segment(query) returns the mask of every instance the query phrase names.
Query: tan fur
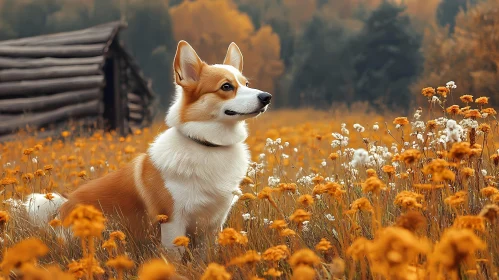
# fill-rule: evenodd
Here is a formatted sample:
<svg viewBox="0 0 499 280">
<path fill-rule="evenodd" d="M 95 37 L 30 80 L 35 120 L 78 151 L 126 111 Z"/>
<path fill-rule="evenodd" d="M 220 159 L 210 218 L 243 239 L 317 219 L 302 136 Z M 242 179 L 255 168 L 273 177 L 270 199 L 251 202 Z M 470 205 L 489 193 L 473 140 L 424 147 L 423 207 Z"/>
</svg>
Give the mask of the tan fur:
<svg viewBox="0 0 499 280">
<path fill-rule="evenodd" d="M 202 62 L 201 72 L 197 86 L 195 87 L 184 88 L 184 100 L 181 119 L 183 122 L 194 121 L 205 121 L 210 119 L 212 117 L 206 112 L 217 111 L 220 103 L 219 101 L 232 99 L 236 97 L 237 91 L 240 83 L 244 85 L 249 81 L 242 75 L 235 77 L 233 73 L 225 69 L 220 68 L 208 65 L 206 63 Z M 225 91 L 221 90 L 221 86 L 226 83 L 230 83 L 234 87 L 234 91 Z M 203 110 L 191 110 L 201 101 Z M 206 102 L 207 99 L 210 102 Z"/>
<path fill-rule="evenodd" d="M 164 186 L 164 182 L 158 170 L 153 166 L 149 156 L 142 154 L 122 168 L 97 179 L 92 180 L 76 189 L 76 190 L 68 195 L 68 201 L 61 206 L 60 213 L 61 220 L 64 220 L 75 207 L 79 204 L 86 204 L 93 205 L 107 216 L 122 217 L 124 226 L 135 236 L 143 236 L 144 231 L 147 227 L 151 218 L 153 219 L 159 214 L 171 215 L 173 205 L 171 196 Z M 135 182 L 142 182 L 142 186 L 137 186 Z M 134 178 L 138 174 L 141 178 Z M 135 170 L 140 167 L 142 170 Z M 139 192 L 138 187 L 142 190 Z"/>
</svg>

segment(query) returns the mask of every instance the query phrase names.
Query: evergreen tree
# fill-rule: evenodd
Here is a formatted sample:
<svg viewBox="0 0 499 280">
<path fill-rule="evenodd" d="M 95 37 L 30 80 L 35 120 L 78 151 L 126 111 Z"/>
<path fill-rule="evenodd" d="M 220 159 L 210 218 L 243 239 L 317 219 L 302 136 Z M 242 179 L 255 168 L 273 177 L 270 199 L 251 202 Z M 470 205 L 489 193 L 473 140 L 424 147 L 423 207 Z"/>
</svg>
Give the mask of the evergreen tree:
<svg viewBox="0 0 499 280">
<path fill-rule="evenodd" d="M 412 27 L 408 16 L 403 14 L 404 8 L 391 3 L 385 2 L 374 11 L 367 20 L 363 29 L 356 39 L 352 41 L 350 49 L 356 53 L 354 60 L 354 68 L 356 73 L 355 96 L 356 100 L 368 100 L 379 108 L 395 106 L 399 109 L 407 108 L 410 100 L 410 95 L 408 87 L 420 73 L 422 57 L 420 52 L 421 36 L 415 33 Z"/>
<path fill-rule="evenodd" d="M 352 95 L 349 88 L 352 88 L 351 79 L 353 75 L 350 58 L 352 57 L 349 51 L 346 47 L 349 39 L 348 33 L 339 21 L 326 20 L 316 15 L 309 24 L 297 42 L 295 50 L 295 55 L 292 62 L 293 67 L 290 73 L 286 77 L 291 83 L 288 99 L 288 106 L 296 107 L 303 106 L 329 107 L 335 101 L 341 101 L 348 102 Z"/>
<path fill-rule="evenodd" d="M 455 18 L 459 11 L 462 9 L 466 10 L 467 6 L 476 3 L 476 0 L 442 0 L 439 5 L 437 9 L 437 22 L 442 26 L 449 26 L 449 32 L 453 33 L 455 25 Z"/>
</svg>

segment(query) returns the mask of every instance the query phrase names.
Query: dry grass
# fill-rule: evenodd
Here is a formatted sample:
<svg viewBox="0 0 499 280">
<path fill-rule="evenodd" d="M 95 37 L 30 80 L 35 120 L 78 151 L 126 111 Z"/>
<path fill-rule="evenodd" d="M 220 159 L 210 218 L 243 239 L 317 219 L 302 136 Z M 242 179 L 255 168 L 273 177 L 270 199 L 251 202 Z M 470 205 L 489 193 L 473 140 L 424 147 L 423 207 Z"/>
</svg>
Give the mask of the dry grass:
<svg viewBox="0 0 499 280">
<path fill-rule="evenodd" d="M 12 247 L 3 258 L 2 269 L 5 277 L 11 270 L 27 278 L 30 274 L 51 275 L 41 279 L 67 279 L 53 276 L 63 270 L 79 277 L 133 279 L 139 274 L 142 279 L 156 279 L 149 275 L 162 275 L 166 279 L 172 279 L 174 273 L 193 279 L 247 279 L 253 277 L 272 279 L 364 279 L 378 276 L 384 279 L 445 279 L 496 279 L 499 253 L 497 216 L 499 211 L 499 192 L 496 187 L 499 158 L 497 154 L 498 122 L 486 104 L 462 103 L 448 110 L 443 95 L 451 95 L 443 87 L 435 91 L 426 88 L 425 95 L 439 94 L 439 101 L 428 103 L 428 108 L 405 118 L 387 115 L 366 114 L 364 107 L 351 109 L 337 108 L 332 112 L 320 112 L 309 110 L 271 112 L 249 123 L 251 136 L 247 139 L 254 161 L 241 185 L 244 194 L 233 209 L 217 246 L 210 247 L 206 263 L 196 248 L 190 248 L 187 262 L 166 264 L 168 257 L 154 237 L 146 244 L 127 239 L 123 243 L 114 231 L 119 229 L 119 221 L 107 221 L 102 240 L 82 231 L 77 239 L 62 240 L 57 238 L 58 222 L 40 229 L 29 224 L 24 217 L 6 204 L 0 216 L 4 247 Z M 159 124 L 124 138 L 111 133 L 98 132 L 84 138 L 76 137 L 77 131 L 66 131 L 60 137 L 40 140 L 24 137 L 18 141 L 1 144 L 0 167 L 4 200 L 13 197 L 20 198 L 31 192 L 69 191 L 90 180 L 115 170 L 146 149 L 148 145 L 165 126 Z M 87 226 L 98 234 L 102 228 L 99 215 L 89 209 L 79 209 L 92 222 Z M 31 240 L 18 243 L 30 237 L 39 238 L 44 244 Z M 182 246 L 189 240 L 180 238 L 177 242 Z M 26 252 L 31 252 L 26 259 L 18 258 Z M 462 125 L 453 127 L 452 118 Z"/>
</svg>

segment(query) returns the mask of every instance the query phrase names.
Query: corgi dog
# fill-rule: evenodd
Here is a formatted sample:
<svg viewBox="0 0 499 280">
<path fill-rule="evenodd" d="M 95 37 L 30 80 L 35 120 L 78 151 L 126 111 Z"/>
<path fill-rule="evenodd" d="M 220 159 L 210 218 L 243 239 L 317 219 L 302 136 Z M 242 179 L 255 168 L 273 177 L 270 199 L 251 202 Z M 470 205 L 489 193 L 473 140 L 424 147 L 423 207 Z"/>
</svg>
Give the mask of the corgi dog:
<svg viewBox="0 0 499 280">
<path fill-rule="evenodd" d="M 244 142 L 248 135 L 245 120 L 260 115 L 267 110 L 272 97 L 269 93 L 250 87 L 247 79 L 243 74 L 243 56 L 238 46 L 234 43 L 230 43 L 223 64 L 210 65 L 201 60 L 194 49 L 186 41 L 179 41 L 173 64 L 176 93 L 174 101 L 168 111 L 165 119 L 168 129 L 156 137 L 146 153 L 139 155 L 124 167 L 97 179 L 92 180 L 78 188 L 61 201 L 61 197 L 57 195 L 57 203 L 52 203 L 53 208 L 58 208 L 59 219 L 64 220 L 78 204 L 89 204 L 109 215 L 118 213 L 125 218 L 129 227 L 140 232 L 144 218 L 153 219 L 158 215 L 168 215 L 168 222 L 161 224 L 161 243 L 168 248 L 172 248 L 175 237 L 194 234 L 197 230 L 204 233 L 213 232 L 213 237 L 222 227 L 232 206 L 241 194 L 239 186 L 247 171 L 250 157 L 247 146 Z M 40 207 L 43 203 L 35 200 L 45 199 L 41 195 L 31 197 L 35 202 L 26 204 L 30 213 L 36 205 L 48 212 L 50 206 Z"/>
</svg>

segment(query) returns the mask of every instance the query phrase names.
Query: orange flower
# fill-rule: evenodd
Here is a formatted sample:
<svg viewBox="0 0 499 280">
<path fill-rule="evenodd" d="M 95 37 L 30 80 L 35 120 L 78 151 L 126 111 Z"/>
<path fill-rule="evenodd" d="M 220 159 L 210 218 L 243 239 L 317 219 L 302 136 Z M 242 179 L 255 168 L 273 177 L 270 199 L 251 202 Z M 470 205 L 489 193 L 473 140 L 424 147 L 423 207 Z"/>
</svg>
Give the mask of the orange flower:
<svg viewBox="0 0 499 280">
<path fill-rule="evenodd" d="M 460 111 L 460 107 L 457 105 L 452 105 L 446 109 L 446 112 L 452 115 L 457 115 Z"/>
<path fill-rule="evenodd" d="M 320 258 L 311 250 L 309 249 L 301 249 L 297 251 L 290 257 L 289 263 L 293 269 L 301 265 L 311 266 L 311 267 L 319 265 L 321 262 Z"/>
<path fill-rule="evenodd" d="M 314 269 L 308 266 L 304 265 L 300 265 L 293 269 L 293 274 L 291 278 L 291 280 L 314 280 L 316 276 L 316 273 Z"/>
<path fill-rule="evenodd" d="M 333 161 L 337 159 L 339 156 L 337 153 L 332 153 L 329 155 L 329 159 L 333 160 Z"/>
<path fill-rule="evenodd" d="M 68 131 L 63 131 L 61 134 L 62 137 L 66 138 L 70 136 L 72 134 Z"/>
<path fill-rule="evenodd" d="M 437 90 L 437 94 L 438 94 L 445 98 L 449 94 L 450 90 L 446 87 L 438 87 Z"/>
<path fill-rule="evenodd" d="M 228 266 L 235 265 L 240 267 L 246 264 L 253 265 L 261 261 L 261 257 L 257 252 L 253 250 L 249 250 L 243 255 L 235 258 L 231 260 L 228 264 Z"/>
<path fill-rule="evenodd" d="M 284 228 L 286 229 L 281 230 L 279 234 L 279 235 L 283 237 L 292 236 L 296 235 L 296 232 L 288 228 Z"/>
<path fill-rule="evenodd" d="M 399 206 L 403 208 L 422 208 L 422 206 L 421 201 L 422 201 L 424 197 L 423 195 L 408 191 L 403 191 L 399 193 L 398 193 L 395 199 L 394 204 Z"/>
<path fill-rule="evenodd" d="M 430 87 L 427 87 L 422 89 L 422 95 L 427 97 L 431 97 L 435 95 L 436 92 L 434 88 Z"/>
<path fill-rule="evenodd" d="M 402 126 L 409 124 L 409 122 L 407 118 L 408 117 L 398 117 L 394 119 L 393 124 L 399 125 Z"/>
<path fill-rule="evenodd" d="M 295 193 L 297 188 L 297 187 L 295 183 L 281 183 L 278 185 L 278 189 L 283 192 L 287 191 L 291 193 Z"/>
<path fill-rule="evenodd" d="M 218 243 L 222 245 L 226 245 L 239 244 L 244 245 L 248 243 L 248 239 L 247 236 L 243 235 L 232 228 L 226 228 L 221 232 L 219 233 L 218 238 Z"/>
<path fill-rule="evenodd" d="M 402 160 L 407 164 L 412 164 L 421 157 L 421 153 L 419 150 L 413 149 L 407 149 L 409 150 L 405 150 L 401 155 Z"/>
<path fill-rule="evenodd" d="M 134 262 L 127 257 L 126 255 L 120 255 L 116 257 L 116 258 L 108 260 L 105 264 L 109 267 L 111 267 L 117 270 L 126 270 L 130 269 L 134 267 Z"/>
<path fill-rule="evenodd" d="M 377 195 L 383 190 L 387 189 L 386 188 L 385 184 L 378 178 L 376 177 L 369 177 L 365 182 L 361 184 L 362 188 L 362 192 L 367 193 L 371 192 Z"/>
<path fill-rule="evenodd" d="M 72 226 L 72 229 L 75 235 L 81 237 L 96 237 L 100 238 L 105 226 L 104 225 L 105 219 L 102 213 L 93 206 L 91 205 L 78 205 L 63 222 L 63 225 L 66 227 Z"/>
<path fill-rule="evenodd" d="M 474 119 L 481 118 L 481 113 L 477 110 L 475 109 L 471 109 L 473 110 L 469 110 L 465 113 L 465 117 L 467 118 L 471 118 Z"/>
<path fill-rule="evenodd" d="M 491 115 L 496 115 L 497 113 L 495 109 L 493 108 L 485 108 L 481 110 L 481 113 Z"/>
<path fill-rule="evenodd" d="M 297 202 L 307 207 L 313 204 L 314 202 L 314 200 L 312 196 L 307 194 L 303 195 L 302 195 L 298 198 Z"/>
<path fill-rule="evenodd" d="M 262 255 L 262 258 L 267 261 L 278 261 L 282 259 L 284 259 L 290 255 L 289 248 L 285 245 L 276 245 L 278 246 L 271 247 L 266 250 Z"/>
<path fill-rule="evenodd" d="M 114 231 L 110 233 L 110 238 L 115 240 L 119 240 L 123 243 L 126 238 L 126 235 L 121 231 Z"/>
<path fill-rule="evenodd" d="M 308 212 L 302 209 L 297 209 L 289 218 L 296 223 L 301 223 L 305 221 L 309 221 L 310 219 L 311 214 Z"/>
<path fill-rule="evenodd" d="M 283 273 L 283 272 L 278 270 L 274 268 L 272 268 L 268 269 L 265 273 L 264 271 L 264 275 L 265 275 L 276 278 L 281 276 Z"/>
<path fill-rule="evenodd" d="M 156 221 L 161 224 L 167 223 L 169 218 L 167 215 L 159 214 L 161 215 L 157 215 L 156 217 Z"/>
<path fill-rule="evenodd" d="M 330 242 L 324 238 L 322 238 L 320 242 L 315 246 L 316 250 L 320 251 L 325 252 L 332 248 L 332 246 Z"/>
<path fill-rule="evenodd" d="M 460 160 L 471 153 L 470 144 L 471 143 L 465 142 L 461 142 L 457 143 L 454 143 L 450 151 L 450 156 L 455 159 Z"/>
<path fill-rule="evenodd" d="M 189 244 L 190 239 L 188 237 L 184 236 L 178 236 L 180 237 L 176 237 L 173 241 L 173 243 L 175 246 L 182 247 L 187 247 Z"/>
<path fill-rule="evenodd" d="M 454 220 L 453 227 L 460 229 L 469 229 L 476 230 L 482 232 L 486 231 L 485 230 L 485 222 L 484 218 L 480 216 L 466 215 L 464 216 L 459 216 Z"/>
<path fill-rule="evenodd" d="M 382 167 L 382 171 L 388 174 L 394 174 L 395 172 L 395 167 L 392 165 L 385 165 Z"/>
<path fill-rule="evenodd" d="M 254 195 L 250 193 L 244 193 L 243 195 L 239 197 L 240 202 L 241 201 L 250 200 L 255 200 L 257 197 Z"/>
<path fill-rule="evenodd" d="M 24 263 L 32 263 L 36 261 L 39 257 L 43 256 L 48 253 L 49 249 L 43 242 L 38 239 L 34 238 L 28 238 L 16 244 L 10 248 L 6 249 L 4 253 L 3 260 L 0 266 L 4 272 L 9 272 L 16 267 L 18 267 Z"/>
<path fill-rule="evenodd" d="M 287 223 L 283 220 L 276 220 L 271 223 L 273 224 L 270 224 L 269 228 L 274 229 L 280 230 L 285 228 L 287 227 Z"/>
<path fill-rule="evenodd" d="M 465 203 L 467 199 L 467 193 L 464 191 L 460 191 L 456 193 L 455 194 L 444 199 L 444 203 L 449 205 L 453 207 L 456 207 Z"/>
<path fill-rule="evenodd" d="M 465 103 L 469 103 L 473 102 L 473 96 L 471 95 L 464 95 L 460 97 L 461 101 Z"/>
<path fill-rule="evenodd" d="M 59 227 L 62 225 L 62 221 L 58 219 L 54 219 L 50 221 L 49 224 L 50 226 L 54 228 Z"/>
<path fill-rule="evenodd" d="M 231 274 L 227 272 L 227 271 L 224 266 L 220 265 L 216 263 L 210 263 L 201 278 L 201 280 L 230 280 L 231 278 Z M 160 278 L 163 279 L 168 279 L 166 278 Z M 157 279 L 159 278 L 154 278 Z"/>
<path fill-rule="evenodd" d="M 139 279 L 144 280 L 152 280 L 169 279 L 173 279 L 176 274 L 175 267 L 171 264 L 167 263 L 161 259 L 153 259 L 142 265 L 138 273 Z M 204 279 L 217 279 L 215 278 L 201 278 Z M 230 279 L 228 278 L 219 278 L 222 279 Z"/>
<path fill-rule="evenodd" d="M 258 195 L 257 197 L 260 199 L 267 199 L 271 204 L 272 205 L 277 209 L 278 208 L 277 205 L 273 199 L 271 195 L 273 191 L 273 189 L 269 187 L 264 187 Z"/>
<path fill-rule="evenodd" d="M 482 105 L 488 104 L 488 101 L 489 97 L 480 97 L 476 99 L 475 102 L 476 103 Z"/>
<path fill-rule="evenodd" d="M 499 193 L 499 190 L 496 188 L 492 186 L 488 186 L 480 190 L 480 193 L 484 196 L 490 198 L 490 197 Z"/>
</svg>

